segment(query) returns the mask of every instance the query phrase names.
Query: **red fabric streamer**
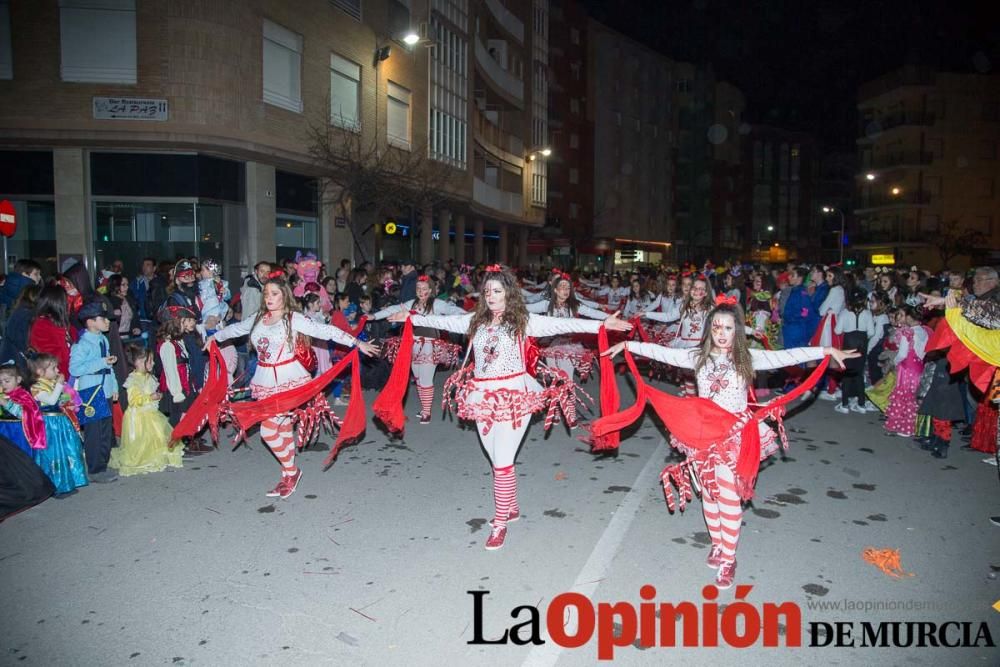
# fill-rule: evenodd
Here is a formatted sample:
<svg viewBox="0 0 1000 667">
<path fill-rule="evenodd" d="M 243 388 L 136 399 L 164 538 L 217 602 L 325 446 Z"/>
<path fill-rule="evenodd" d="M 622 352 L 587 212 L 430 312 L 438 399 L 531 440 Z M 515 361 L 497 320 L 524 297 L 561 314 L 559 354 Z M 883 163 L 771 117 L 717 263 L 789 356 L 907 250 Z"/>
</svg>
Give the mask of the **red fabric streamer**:
<svg viewBox="0 0 1000 667">
<path fill-rule="evenodd" d="M 600 406 L 602 415 L 611 415 L 618 412 L 620 404 L 620 396 L 614 371 L 614 364 L 611 356 L 600 356 Z M 608 450 L 617 448 L 620 443 L 620 432 L 612 431 L 600 436 L 591 436 L 591 446 L 594 451 Z M 598 333 L 598 350 L 601 355 L 609 348 L 608 333 L 605 327 L 601 326 Z"/>
<path fill-rule="evenodd" d="M 221 421 L 231 421 L 238 430 L 237 442 L 243 439 L 249 429 L 270 417 L 287 414 L 299 424 L 300 446 L 308 441 L 315 429 L 324 419 L 334 423 L 338 422 L 322 395 L 327 386 L 351 364 L 353 368 L 351 384 L 351 399 L 343 420 L 339 422 L 340 428 L 338 437 L 324 465 L 329 465 L 341 448 L 358 440 L 364 432 L 366 420 L 360 378 L 359 351 L 354 349 L 325 373 L 304 384 L 260 400 L 234 403 L 228 401 L 226 365 L 214 340 L 210 343 L 208 380 L 193 404 L 173 430 L 172 440 L 195 435 L 208 424 L 214 441 L 218 441 L 218 426 Z"/>
<path fill-rule="evenodd" d="M 368 319 L 367 315 L 361 317 L 357 325 L 352 329 L 342 311 L 333 311 L 330 323 L 345 332 L 350 334 L 356 338 L 361 334 Z"/>
<path fill-rule="evenodd" d="M 603 416 L 592 423 L 591 431 L 595 439 L 623 429 L 641 416 L 648 402 L 674 438 L 695 449 L 705 450 L 732 437 L 734 428 L 741 428 L 741 446 L 735 472 L 741 496 L 745 499 L 751 498 L 759 467 L 761 448 L 758 423 L 766 418 L 781 419 L 787 404 L 798 398 L 818 382 L 829 364 L 829 357 L 816 367 L 807 379 L 789 393 L 768 403 L 752 408 L 752 417 L 741 425 L 742 417 L 726 410 L 709 399 L 698 397 L 676 397 L 648 386 L 639 374 L 632 355 L 626 349 L 625 354 L 626 362 L 633 375 L 637 393 L 636 404 L 615 414 Z"/>
<path fill-rule="evenodd" d="M 395 363 L 392 369 L 389 379 L 372 406 L 375 417 L 384 424 L 392 435 L 402 436 L 405 425 L 405 415 L 403 409 L 403 403 L 409 384 L 410 371 L 414 336 L 412 321 L 408 317 L 404 324 L 403 330 Z"/>
</svg>

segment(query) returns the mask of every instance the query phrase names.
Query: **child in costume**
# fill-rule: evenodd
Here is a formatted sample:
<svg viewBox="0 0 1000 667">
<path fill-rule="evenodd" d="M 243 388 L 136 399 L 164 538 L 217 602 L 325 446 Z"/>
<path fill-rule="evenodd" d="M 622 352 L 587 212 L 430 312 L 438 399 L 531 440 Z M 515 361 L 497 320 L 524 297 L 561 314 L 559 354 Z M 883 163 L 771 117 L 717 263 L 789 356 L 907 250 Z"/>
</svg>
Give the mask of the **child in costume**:
<svg viewBox="0 0 1000 667">
<path fill-rule="evenodd" d="M 82 403 L 78 416 L 83 432 L 83 438 L 90 481 L 101 483 L 117 480 L 117 474 L 107 469 L 111 449 L 116 444 L 112 421 L 111 406 L 118 398 L 118 383 L 113 371 L 117 357 L 109 354 L 110 346 L 105 334 L 110 328 L 109 314 L 105 300 L 88 302 L 81 307 L 77 317 L 87 328 L 70 350 L 69 373 L 78 380 L 76 388 L 81 397 Z"/>
<path fill-rule="evenodd" d="M 411 368 L 415 381 L 421 408 L 418 416 L 420 424 L 430 424 L 434 394 L 434 375 L 438 365 L 452 367 L 457 365 L 461 354 L 461 347 L 442 338 L 438 330 L 430 327 L 415 327 L 411 361 Z M 426 275 L 418 275 L 416 283 L 416 299 L 382 309 L 370 317 L 376 321 L 385 319 L 397 312 L 405 312 L 435 315 L 463 315 L 466 311 L 448 301 L 434 298 L 430 277 Z M 399 337 L 386 340 L 385 353 L 390 362 L 396 358 L 400 342 Z"/>
<path fill-rule="evenodd" d="M 71 395 L 66 391 L 65 379 L 58 370 L 58 359 L 53 355 L 39 354 L 28 362 L 34 379 L 30 392 L 39 405 L 45 425 L 46 447 L 33 452 L 35 462 L 51 480 L 58 494 L 70 493 L 77 488 L 87 486 L 88 482 L 82 442 L 78 431 L 77 418 Z"/>
<path fill-rule="evenodd" d="M 469 336 L 468 354 L 473 352 L 474 364 L 458 371 L 445 384 L 446 401 L 453 401 L 458 418 L 474 421 L 483 447 L 493 468 L 495 515 L 486 543 L 486 550 L 499 549 L 504 545 L 508 522 L 518 519 L 520 515 L 516 492 L 515 456 L 525 435 L 532 414 L 547 409 L 546 428 L 555 421 L 557 405 L 567 415 L 567 402 L 575 400 L 573 383 L 561 374 L 539 368 L 551 381 L 544 387 L 533 377 L 532 344 L 527 338 L 576 333 L 597 333 L 602 325 L 611 330 L 628 331 L 632 326 L 613 316 L 604 321 L 548 317 L 527 312 L 515 275 L 496 264 L 486 267 L 475 312 L 449 316 L 414 314 L 402 309 L 389 317 L 390 321 L 407 321 L 394 373 L 373 407 L 376 414 L 393 431 L 402 432 L 404 420 L 401 407 L 409 373 L 400 367 L 399 360 L 408 351 L 407 342 L 412 339 L 412 326 L 440 329 Z"/>
<path fill-rule="evenodd" d="M 7 414 L 20 421 L 18 429 L 7 432 L 12 442 L 33 459 L 36 451 L 45 449 L 46 445 L 45 425 L 37 403 L 29 392 L 22 387 L 23 379 L 19 370 L 12 362 L 0 367 L 0 406 Z"/>
<path fill-rule="evenodd" d="M 133 369 L 123 385 L 128 393 L 128 407 L 124 413 L 120 446 L 112 450 L 109 467 L 117 470 L 121 476 L 128 476 L 162 471 L 167 467 L 182 468 L 183 447 L 171 440 L 171 425 L 168 420 L 159 410 L 161 395 L 159 391 L 159 380 L 153 374 L 154 352 L 143 347 L 131 345 L 126 348 L 126 355 Z"/>
<path fill-rule="evenodd" d="M 923 359 L 926 345 L 931 332 L 927 327 L 921 324 L 921 315 L 916 307 L 907 305 L 901 307 L 902 317 L 902 325 L 899 330 L 899 347 L 893 361 L 896 371 L 896 381 L 888 402 L 885 428 L 887 433 L 911 438 L 915 433 L 918 403 L 917 392 L 924 365 Z"/>
<path fill-rule="evenodd" d="M 694 371 L 700 398 L 679 398 L 656 392 L 664 403 L 653 402 L 657 412 L 671 431 L 671 444 L 689 456 L 686 462 L 666 467 L 663 474 L 665 489 L 672 479 L 684 487 L 688 474 L 694 474 L 702 490 L 703 512 L 713 545 L 706 564 L 717 571 L 716 585 L 723 589 L 733 586 L 736 567 L 736 552 L 742 521 L 742 501 L 752 497 L 759 462 L 777 451 L 779 445 L 776 433 L 749 409 L 748 392 L 756 372 L 819 360 L 828 355 L 839 361 L 860 356 L 854 351 L 815 347 L 769 351 L 750 349 L 747 343 L 742 309 L 731 298 L 719 297 L 707 320 L 709 324 L 698 347 L 693 349 L 670 348 L 651 343 L 628 341 L 611 346 L 604 354 L 612 357 L 623 349 L 665 363 Z M 603 434 L 608 424 L 618 431 L 641 414 L 641 409 L 625 419 L 620 418 L 621 413 L 604 417 L 595 424 L 595 435 Z M 707 442 L 686 442 L 675 433 L 686 433 L 684 426 L 693 426 L 693 432 L 720 428 L 718 437 L 710 437 Z M 774 404 L 794 399 L 823 373 L 825 362 L 804 385 Z M 640 396 L 650 389 L 642 386 Z"/>
</svg>

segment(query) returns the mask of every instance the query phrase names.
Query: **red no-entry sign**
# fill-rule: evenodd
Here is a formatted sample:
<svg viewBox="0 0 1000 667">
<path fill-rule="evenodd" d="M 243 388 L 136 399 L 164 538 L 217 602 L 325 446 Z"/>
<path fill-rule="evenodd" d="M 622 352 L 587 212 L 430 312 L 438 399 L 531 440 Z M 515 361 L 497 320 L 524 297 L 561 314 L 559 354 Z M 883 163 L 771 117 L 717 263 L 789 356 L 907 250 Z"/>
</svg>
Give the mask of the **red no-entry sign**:
<svg viewBox="0 0 1000 667">
<path fill-rule="evenodd" d="M 0 234 L 6 237 L 12 237 L 16 231 L 17 225 L 15 208 L 9 200 L 0 201 Z"/>
</svg>

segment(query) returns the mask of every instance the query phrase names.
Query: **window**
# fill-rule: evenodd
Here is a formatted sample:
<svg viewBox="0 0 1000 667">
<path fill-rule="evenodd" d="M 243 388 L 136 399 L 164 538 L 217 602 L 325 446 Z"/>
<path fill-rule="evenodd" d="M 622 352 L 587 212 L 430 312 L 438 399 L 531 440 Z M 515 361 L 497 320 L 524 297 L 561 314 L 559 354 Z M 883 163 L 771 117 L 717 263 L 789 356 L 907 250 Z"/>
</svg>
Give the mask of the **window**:
<svg viewBox="0 0 1000 667">
<path fill-rule="evenodd" d="M 411 29 L 411 0 L 389 0 L 387 9 L 388 15 L 388 23 L 389 33 L 394 39 L 399 40 Z"/>
<path fill-rule="evenodd" d="M 352 17 L 359 21 L 362 19 L 361 6 L 361 0 L 330 0 L 331 5 L 345 12 Z"/>
<path fill-rule="evenodd" d="M 0 2 L 0 79 L 13 79 L 12 58 L 11 35 L 9 11 L 9 2 L 5 1 Z"/>
<path fill-rule="evenodd" d="M 581 78 L 581 74 L 582 64 L 580 61 L 576 61 L 570 64 L 571 74 L 574 81 L 579 81 Z"/>
<path fill-rule="evenodd" d="M 569 203 L 569 219 L 577 219 L 578 215 L 578 205 L 575 203 Z"/>
<path fill-rule="evenodd" d="M 570 148 L 576 149 L 579 148 L 579 135 L 575 133 L 570 133 L 569 144 Z"/>
<path fill-rule="evenodd" d="M 330 78 L 331 82 L 330 93 L 330 120 L 331 124 L 350 129 L 360 130 L 360 66 L 335 54 L 331 54 L 330 61 Z"/>
<path fill-rule="evenodd" d="M 579 100 L 575 98 L 570 98 L 570 111 L 575 114 L 579 114 L 580 112 Z"/>
<path fill-rule="evenodd" d="M 439 20 L 436 13 L 431 16 L 430 32 L 438 46 L 431 50 L 431 75 L 429 133 L 428 139 L 430 157 L 461 169 L 465 169 L 467 162 L 468 106 L 468 45 L 465 39 Z M 434 0 L 435 12 L 444 9 L 452 12 L 461 23 L 465 23 L 465 2 L 459 7 L 455 0 L 450 0 L 446 6 L 443 0 Z"/>
<path fill-rule="evenodd" d="M 388 85 L 387 110 L 387 137 L 390 144 L 406 148 L 410 148 L 410 108 L 411 92 L 389 80 Z"/>
<path fill-rule="evenodd" d="M 580 30 L 574 27 L 570 27 L 570 42 L 575 45 L 580 45 Z"/>
<path fill-rule="evenodd" d="M 568 174 L 569 183 L 574 184 L 578 184 L 579 180 L 579 170 L 576 168 L 570 168 Z"/>
<path fill-rule="evenodd" d="M 301 86 L 301 70 L 302 36 L 265 19 L 263 26 L 263 99 L 266 103 L 300 113 L 302 112 Z"/>
<path fill-rule="evenodd" d="M 135 84 L 137 80 L 136 49 L 136 19 L 135 0 L 60 0 L 61 77 L 63 81 L 78 82 L 113 83 Z"/>
</svg>

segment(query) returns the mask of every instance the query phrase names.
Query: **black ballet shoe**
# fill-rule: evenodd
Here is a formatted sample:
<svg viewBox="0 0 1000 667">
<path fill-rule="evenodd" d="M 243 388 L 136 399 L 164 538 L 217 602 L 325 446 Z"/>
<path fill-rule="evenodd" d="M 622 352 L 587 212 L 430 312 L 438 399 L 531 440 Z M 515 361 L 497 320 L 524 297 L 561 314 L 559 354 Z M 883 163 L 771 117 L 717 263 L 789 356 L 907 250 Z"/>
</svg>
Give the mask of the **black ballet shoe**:
<svg viewBox="0 0 1000 667">
<path fill-rule="evenodd" d="M 931 454 L 934 458 L 941 459 L 946 459 L 948 455 L 949 444 L 942 441 L 939 446 L 934 449 Z"/>
</svg>

